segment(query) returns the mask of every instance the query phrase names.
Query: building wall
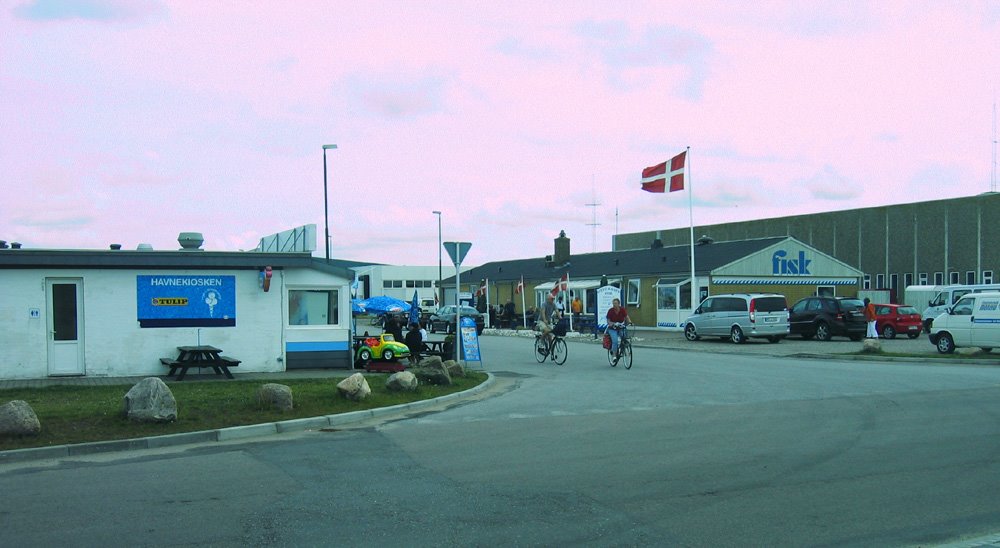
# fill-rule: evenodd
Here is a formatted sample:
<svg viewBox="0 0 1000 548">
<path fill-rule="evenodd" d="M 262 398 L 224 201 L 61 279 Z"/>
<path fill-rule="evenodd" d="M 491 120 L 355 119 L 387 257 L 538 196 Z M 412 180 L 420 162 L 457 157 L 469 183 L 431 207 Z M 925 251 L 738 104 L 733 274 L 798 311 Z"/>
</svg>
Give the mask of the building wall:
<svg viewBox="0 0 1000 548">
<path fill-rule="evenodd" d="M 242 360 L 236 372 L 269 372 L 285 370 L 284 328 L 287 323 L 286 292 L 282 289 L 285 271 L 275 271 L 270 291 L 265 293 L 258 285 L 258 272 L 251 270 L 166 270 L 4 269 L 0 274 L 0 347 L 4 348 L 4 359 L 0 364 L 0 378 L 11 379 L 42 378 L 48 376 L 46 292 L 45 278 L 80 279 L 83 283 L 83 318 L 80 335 L 84 348 L 85 376 L 111 376 L 164 375 L 168 371 L 158 360 L 162 357 L 177 357 L 177 346 L 204 344 L 220 347 L 227 356 Z M 236 327 L 202 327 L 140 328 L 137 319 L 137 275 L 232 275 L 236 281 Z M 323 330 L 312 335 L 346 341 L 347 316 L 340 329 Z M 321 275 L 327 285 L 343 286 L 346 282 L 331 276 Z M 306 277 L 298 279 L 318 284 L 319 278 Z M 349 310 L 349 301 L 341 302 L 341 310 Z M 33 309 L 40 311 L 37 319 L 30 316 Z"/>
<path fill-rule="evenodd" d="M 920 284 L 920 273 L 927 274 L 927 284 L 935 284 L 935 273 L 940 273 L 944 283 L 949 283 L 952 271 L 958 273 L 960 283 L 965 283 L 968 271 L 974 271 L 976 283 L 983 283 L 983 271 L 991 271 L 994 281 L 1000 279 L 1000 246 L 994 245 L 990 235 L 1000 223 L 1000 193 L 987 193 L 971 197 L 728 223 L 695 227 L 695 236 L 707 235 L 718 241 L 779 236 L 792 236 L 870 275 L 872 288 L 876 288 L 879 274 L 884 278 L 883 288 L 891 288 L 892 274 L 896 275 L 896 300 L 902 299 L 907 272 L 911 275 L 913 284 Z M 619 235 L 615 237 L 614 249 L 622 250 L 648 247 L 658 235 L 664 245 L 683 245 L 689 242 L 688 227 Z"/>
</svg>

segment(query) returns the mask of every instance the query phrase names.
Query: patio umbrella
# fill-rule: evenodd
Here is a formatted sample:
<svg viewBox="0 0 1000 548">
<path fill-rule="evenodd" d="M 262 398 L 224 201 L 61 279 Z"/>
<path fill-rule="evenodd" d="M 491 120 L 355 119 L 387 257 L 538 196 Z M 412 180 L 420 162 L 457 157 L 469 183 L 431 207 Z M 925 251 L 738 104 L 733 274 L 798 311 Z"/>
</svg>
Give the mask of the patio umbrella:
<svg viewBox="0 0 1000 548">
<path fill-rule="evenodd" d="M 420 313 L 418 303 L 418 295 L 416 289 L 414 292 L 410 310 L 409 313 L 409 324 L 419 324 L 419 317 Z"/>
<path fill-rule="evenodd" d="M 365 308 L 360 304 L 361 300 L 352 298 L 351 301 L 352 314 L 356 315 L 358 314 L 362 314 L 366 312 Z"/>
<path fill-rule="evenodd" d="M 379 314 L 384 313 L 397 313 L 408 312 L 411 307 L 409 303 L 395 298 L 384 296 L 377 296 L 362 300 L 359 304 L 365 311 Z"/>
</svg>

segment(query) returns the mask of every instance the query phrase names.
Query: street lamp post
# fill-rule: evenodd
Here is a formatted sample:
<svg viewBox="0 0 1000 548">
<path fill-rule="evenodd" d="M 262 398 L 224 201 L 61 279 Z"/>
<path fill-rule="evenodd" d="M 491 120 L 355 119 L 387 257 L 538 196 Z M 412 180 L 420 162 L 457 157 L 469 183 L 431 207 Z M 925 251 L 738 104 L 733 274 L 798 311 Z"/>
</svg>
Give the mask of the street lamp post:
<svg viewBox="0 0 1000 548">
<path fill-rule="evenodd" d="M 329 149 L 337 149 L 337 144 L 330 144 L 328 145 L 322 145 L 323 153 L 324 179 L 324 205 L 325 227 L 325 257 L 327 262 L 329 263 L 331 257 L 329 225 L 328 205 L 327 184 L 327 158 L 326 151 Z"/>
<path fill-rule="evenodd" d="M 443 305 L 444 303 L 444 296 L 442 284 L 443 283 L 442 264 L 442 242 L 441 219 L 441 211 L 432 211 L 433 214 L 437 215 L 438 219 L 438 228 L 439 236 L 438 240 L 439 260 L 439 282 L 437 288 L 439 299 L 437 302 Z"/>
</svg>

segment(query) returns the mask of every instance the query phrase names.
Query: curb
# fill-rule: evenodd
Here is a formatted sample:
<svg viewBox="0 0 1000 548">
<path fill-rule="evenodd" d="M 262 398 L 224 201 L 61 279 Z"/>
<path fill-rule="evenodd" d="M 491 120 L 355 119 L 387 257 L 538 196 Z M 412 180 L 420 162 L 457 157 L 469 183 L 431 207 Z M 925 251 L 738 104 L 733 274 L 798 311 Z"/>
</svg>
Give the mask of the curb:
<svg viewBox="0 0 1000 548">
<path fill-rule="evenodd" d="M 486 390 L 495 384 L 496 378 L 492 373 L 486 372 L 488 377 L 484 382 L 470 389 L 435 398 L 391 406 L 339 414 L 209 430 L 130 439 L 0 451 L 0 464 L 69 457 L 111 452 L 160 448 L 207 442 L 218 442 L 262 437 L 283 433 L 345 425 L 365 420 L 433 406 L 438 404 L 471 396 Z"/>
</svg>

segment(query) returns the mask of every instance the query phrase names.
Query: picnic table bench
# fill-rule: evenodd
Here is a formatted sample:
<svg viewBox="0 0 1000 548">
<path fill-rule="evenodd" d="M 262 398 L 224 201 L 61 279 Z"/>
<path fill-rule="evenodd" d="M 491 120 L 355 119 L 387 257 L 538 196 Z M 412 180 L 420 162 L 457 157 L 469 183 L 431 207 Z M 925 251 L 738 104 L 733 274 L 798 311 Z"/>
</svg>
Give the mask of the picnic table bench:
<svg viewBox="0 0 1000 548">
<path fill-rule="evenodd" d="M 228 368 L 239 366 L 241 360 L 221 355 L 222 350 L 208 345 L 200 346 L 177 346 L 179 353 L 177 358 L 160 358 L 161 364 L 170 368 L 167 377 L 177 375 L 176 380 L 183 380 L 188 370 L 193 367 L 200 368 L 206 367 L 210 368 L 218 375 L 223 375 L 230 380 L 234 378 Z"/>
</svg>

